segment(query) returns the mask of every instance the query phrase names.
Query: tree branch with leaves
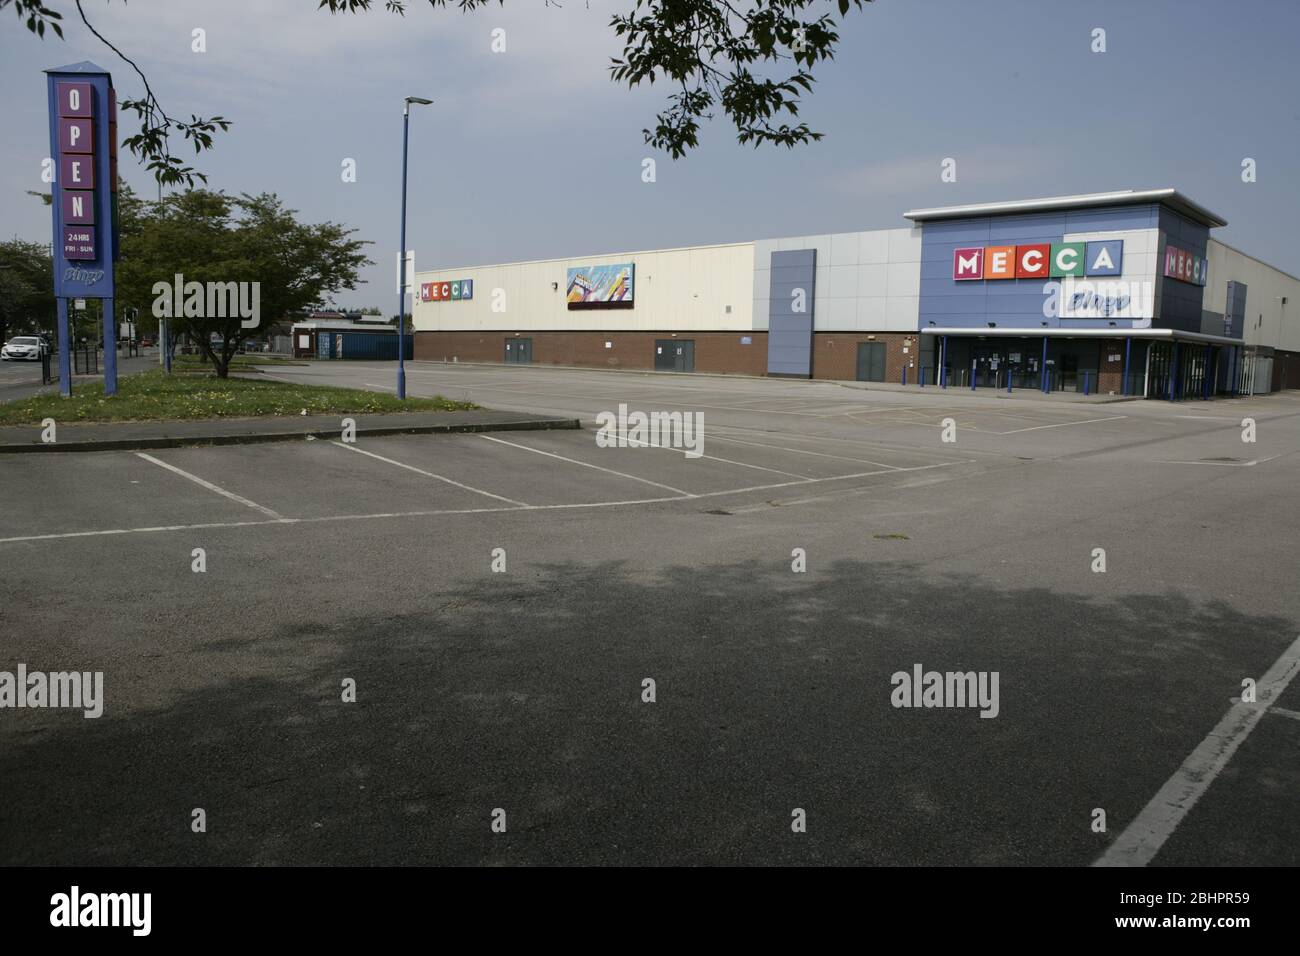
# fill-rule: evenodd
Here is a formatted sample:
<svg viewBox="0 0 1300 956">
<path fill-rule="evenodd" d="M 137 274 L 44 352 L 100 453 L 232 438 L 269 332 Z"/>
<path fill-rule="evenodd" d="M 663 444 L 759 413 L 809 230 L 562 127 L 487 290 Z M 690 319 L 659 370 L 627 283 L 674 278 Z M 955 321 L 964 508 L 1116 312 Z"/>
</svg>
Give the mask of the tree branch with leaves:
<svg viewBox="0 0 1300 956">
<path fill-rule="evenodd" d="M 89 20 L 83 7 L 83 0 L 73 0 L 81 21 L 94 37 L 131 67 L 142 83 L 145 91 L 143 98 L 122 100 L 119 104 L 121 110 L 136 114 L 140 122 L 140 131 L 121 142 L 154 176 L 160 185 L 183 185 L 190 187 L 207 182 L 207 176 L 171 152 L 171 137 L 176 134 L 193 146 L 196 155 L 213 147 L 213 134 L 229 130 L 232 122 L 221 116 L 205 118 L 191 114 L 190 121 L 178 120 L 167 114 L 151 88 L 148 78 L 136 63 L 103 35 Z M 30 32 L 43 39 L 48 25 L 50 32 L 63 39 L 62 14 L 39 0 L 0 0 L 0 11 L 9 6 L 14 7 Z"/>
<path fill-rule="evenodd" d="M 610 78 L 631 88 L 663 78 L 673 90 L 654 127 L 642 129 L 645 142 L 677 159 L 698 146 L 701 123 L 714 119 L 718 110 L 731 121 L 740 144 L 797 146 L 822 139 L 823 135 L 797 119 L 803 96 L 812 92 L 814 66 L 833 57 L 839 38 L 836 22 L 873 0 L 746 0 L 738 5 L 730 0 L 636 0 L 631 12 L 613 15 L 608 24 L 624 44 L 622 56 L 611 60 Z M 145 88 L 142 98 L 121 101 L 121 110 L 137 114 L 140 130 L 122 141 L 160 184 L 193 187 L 208 180 L 172 150 L 173 135 L 193 146 L 195 155 L 212 148 L 214 134 L 228 130 L 232 122 L 221 116 L 175 119 L 164 110 L 143 70 L 89 21 L 81 0 L 72 0 L 85 28 L 133 70 Z M 43 40 L 47 30 L 63 38 L 62 14 L 45 0 L 0 0 L 0 11 L 11 6 L 30 32 Z M 402 17 L 416 0 L 318 0 L 316 7 L 337 15 L 363 15 L 378 7 Z M 454 5 L 464 14 L 492 5 L 494 0 L 424 0 L 435 10 Z"/>
</svg>

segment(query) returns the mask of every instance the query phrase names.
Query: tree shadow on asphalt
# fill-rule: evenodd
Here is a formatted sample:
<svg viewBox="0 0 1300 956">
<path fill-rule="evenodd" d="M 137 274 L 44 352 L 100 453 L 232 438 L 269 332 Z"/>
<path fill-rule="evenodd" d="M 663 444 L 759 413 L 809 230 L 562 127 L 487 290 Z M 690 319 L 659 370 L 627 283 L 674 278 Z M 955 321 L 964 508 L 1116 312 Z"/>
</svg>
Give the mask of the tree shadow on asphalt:
<svg viewBox="0 0 1300 956">
<path fill-rule="evenodd" d="M 500 864 L 593 863 L 1083 864 L 1095 859 L 1223 714 L 1244 677 L 1258 677 L 1294 637 L 1296 622 L 1169 594 L 1102 599 L 1034 588 L 999 590 L 969 575 L 930 580 L 909 563 L 843 561 L 806 575 L 759 563 L 669 569 L 655 576 L 614 563 L 535 565 L 526 581 L 504 575 L 427 594 L 420 610 L 380 616 L 340 616 L 308 607 L 269 637 L 214 633 L 173 664 L 196 690 L 177 689 L 164 709 L 146 709 L 113 690 L 150 677 L 154 663 L 143 655 L 106 674 L 108 713 L 94 722 L 71 712 L 11 712 L 1 760 L 0 861 L 11 864 Z M 975 709 L 894 709 L 890 676 L 917 663 L 928 669 L 1000 672 L 1000 715 L 982 720 Z M 212 678 L 219 659 L 245 651 L 257 656 L 237 680 Z M 1106 808 L 1112 833 L 1091 833 L 1092 808 Z M 791 832 L 792 809 L 807 810 L 807 834 Z M 194 807 L 207 811 L 207 833 L 190 832 Z M 491 833 L 490 815 L 504 807 L 508 832 Z M 341 702 L 343 679 L 357 681 L 357 703 Z M 641 701 L 644 678 L 656 681 L 656 702 Z"/>
</svg>

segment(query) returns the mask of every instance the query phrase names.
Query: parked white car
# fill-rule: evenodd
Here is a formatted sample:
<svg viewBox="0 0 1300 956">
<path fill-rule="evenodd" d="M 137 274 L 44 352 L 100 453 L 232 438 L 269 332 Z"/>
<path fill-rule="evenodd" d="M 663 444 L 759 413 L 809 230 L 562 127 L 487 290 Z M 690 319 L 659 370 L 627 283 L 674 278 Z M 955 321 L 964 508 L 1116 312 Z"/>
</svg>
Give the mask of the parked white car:
<svg viewBox="0 0 1300 956">
<path fill-rule="evenodd" d="M 0 350 L 0 360 L 26 360 L 39 361 L 44 353 L 48 351 L 48 346 L 41 338 L 34 336 L 18 336 L 9 340 Z"/>
</svg>

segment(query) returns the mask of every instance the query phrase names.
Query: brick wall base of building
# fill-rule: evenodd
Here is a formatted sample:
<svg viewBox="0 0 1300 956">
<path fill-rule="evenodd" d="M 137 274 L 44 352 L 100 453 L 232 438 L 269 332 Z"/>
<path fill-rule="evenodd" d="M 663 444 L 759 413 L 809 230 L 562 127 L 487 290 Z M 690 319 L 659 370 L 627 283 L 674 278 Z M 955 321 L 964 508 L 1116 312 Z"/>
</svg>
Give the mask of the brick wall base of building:
<svg viewBox="0 0 1300 956">
<path fill-rule="evenodd" d="M 532 364 L 634 370 L 654 370 L 658 342 L 688 340 L 694 342 L 695 372 L 765 376 L 767 363 L 767 332 L 756 330 L 748 333 L 730 332 L 534 332 L 529 333 L 450 331 L 417 331 L 414 336 L 414 356 L 416 360 L 477 363 L 505 363 L 507 340 L 531 339 Z M 917 335 L 903 333 L 816 333 L 813 338 L 813 378 L 851 380 L 857 377 L 858 342 L 881 342 L 886 348 L 885 381 L 900 382 L 904 365 L 909 365 L 909 382 L 914 380 L 918 352 Z"/>
<path fill-rule="evenodd" d="M 901 384 L 904 367 L 908 369 L 908 384 L 915 383 L 919 347 L 917 334 L 899 333 L 820 332 L 813 335 L 813 378 L 851 381 L 857 379 L 859 344 L 868 342 L 883 343 L 885 347 L 885 365 L 883 382 Z"/>
<path fill-rule="evenodd" d="M 766 330 L 747 332 L 581 332 L 419 331 L 414 334 L 414 359 L 427 361 L 505 364 L 507 341 L 531 340 L 531 365 L 640 370 L 655 370 L 656 350 L 661 342 L 694 341 L 694 371 L 705 373 L 766 376 L 768 342 Z M 906 368 L 908 385 L 915 384 L 922 359 L 919 337 L 916 333 L 818 332 L 812 338 L 813 379 L 853 381 L 858 378 L 859 346 L 864 342 L 884 345 L 884 383 L 901 384 Z M 1123 338 L 1101 340 L 1098 373 L 1089 388 L 1095 392 L 1121 394 L 1124 342 Z M 1140 389 L 1146 343 L 1133 342 L 1133 373 L 1138 376 L 1135 387 Z M 1300 388 L 1300 360 L 1286 370 L 1287 386 Z M 934 376 L 934 354 L 928 355 L 928 376 Z"/>
<path fill-rule="evenodd" d="M 694 341 L 694 370 L 698 372 L 762 376 L 766 374 L 767 352 L 767 335 L 765 331 L 741 332 L 580 332 L 539 331 L 516 334 L 509 332 L 417 331 L 414 336 L 414 356 L 416 360 L 482 363 L 505 363 L 506 341 L 531 340 L 531 364 L 615 369 L 654 370 L 657 341 Z"/>
</svg>

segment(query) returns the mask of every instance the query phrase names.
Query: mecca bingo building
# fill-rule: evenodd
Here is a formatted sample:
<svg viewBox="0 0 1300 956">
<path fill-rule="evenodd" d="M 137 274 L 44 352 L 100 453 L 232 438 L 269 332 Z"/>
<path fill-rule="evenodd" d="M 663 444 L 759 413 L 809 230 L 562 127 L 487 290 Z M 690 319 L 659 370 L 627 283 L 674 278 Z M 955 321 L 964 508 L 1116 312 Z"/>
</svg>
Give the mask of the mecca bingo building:
<svg viewBox="0 0 1300 956">
<path fill-rule="evenodd" d="M 1211 237 L 1226 221 L 1170 187 L 911 210 L 897 228 L 416 272 L 414 357 L 431 361 L 526 364 L 887 382 L 925 387 L 1089 392 L 1177 400 L 1300 388 L 1300 280 Z"/>
</svg>

